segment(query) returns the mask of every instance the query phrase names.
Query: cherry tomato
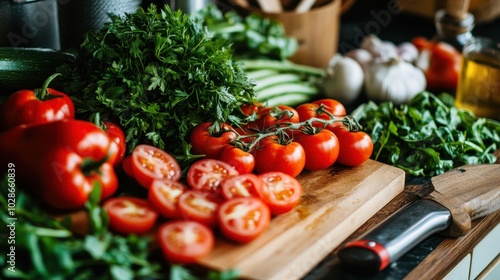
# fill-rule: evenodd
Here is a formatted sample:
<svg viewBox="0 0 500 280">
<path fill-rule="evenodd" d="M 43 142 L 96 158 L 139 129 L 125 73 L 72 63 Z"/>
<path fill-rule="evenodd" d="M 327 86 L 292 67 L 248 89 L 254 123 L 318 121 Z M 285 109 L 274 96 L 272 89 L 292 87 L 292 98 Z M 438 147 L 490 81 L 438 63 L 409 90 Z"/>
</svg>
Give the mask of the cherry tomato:
<svg viewBox="0 0 500 280">
<path fill-rule="evenodd" d="M 234 146 L 228 144 L 221 149 L 218 159 L 229 164 L 234 167 L 239 174 L 243 174 L 250 173 L 253 171 L 255 164 L 255 160 L 252 154 Z"/>
<path fill-rule="evenodd" d="M 341 103 L 337 102 L 332 99 L 322 99 L 324 100 L 315 101 L 318 103 L 306 103 L 299 105 L 296 109 L 298 113 L 300 118 L 300 122 L 306 121 L 312 118 L 317 118 L 323 120 L 331 120 L 333 115 L 333 117 L 336 121 L 326 126 L 332 128 L 336 126 L 342 125 L 342 119 L 346 113 L 345 109 Z M 319 121 L 317 122 L 312 122 L 312 126 L 320 128 L 325 127 L 324 123 Z M 324 104 L 324 108 L 320 109 L 320 104 Z M 325 111 L 331 114 L 332 116 L 326 113 L 321 111 L 321 110 Z M 328 107 L 331 106 L 335 106 L 336 103 L 336 107 Z"/>
<path fill-rule="evenodd" d="M 158 213 L 150 206 L 147 200 L 134 197 L 127 197 L 124 196 L 118 197 L 111 198 L 105 201 L 103 207 L 109 217 L 109 225 L 111 229 L 119 233 L 126 234 L 142 234 L 152 229 L 158 217 Z"/>
<path fill-rule="evenodd" d="M 132 177 L 134 177 L 132 166 L 132 157 L 130 156 L 128 156 L 124 158 L 121 163 L 123 171 L 129 176 Z"/>
<path fill-rule="evenodd" d="M 340 102 L 334 99 L 330 99 L 326 98 L 327 99 L 322 99 L 311 102 L 314 104 L 318 104 L 318 105 L 322 104 L 324 105 L 326 110 L 327 110 L 331 113 L 336 116 L 345 116 L 346 114 L 346 110 L 343 104 Z"/>
<path fill-rule="evenodd" d="M 164 179 L 179 180 L 181 176 L 181 169 L 175 158 L 166 152 L 153 146 L 142 144 L 137 146 L 136 146 L 132 153 L 132 171 L 135 179 L 145 188 L 149 188 L 153 180 Z"/>
<path fill-rule="evenodd" d="M 270 107 L 264 108 L 259 111 L 259 115 L 255 123 L 257 127 L 261 129 L 265 129 L 279 124 L 288 122 L 295 123 L 299 123 L 299 115 L 297 111 L 293 108 L 289 106 L 284 105 L 280 105 L 275 107 Z"/>
<path fill-rule="evenodd" d="M 116 167 L 116 165 L 117 165 L 124 159 L 126 151 L 126 140 L 125 135 L 121 127 L 118 125 L 112 122 L 108 121 L 104 121 L 103 123 L 105 127 L 105 130 L 109 136 L 112 141 L 112 145 L 111 149 L 116 150 L 116 156 L 112 161 Z"/>
<path fill-rule="evenodd" d="M 182 182 L 166 179 L 161 180 L 154 180 L 149 189 L 148 190 L 148 200 L 153 208 L 161 215 L 166 218 L 177 218 L 182 216 L 179 211 L 177 205 L 178 199 L 184 192 L 188 190 L 188 187 L 181 183 Z"/>
<path fill-rule="evenodd" d="M 224 201 L 221 197 L 212 193 L 208 192 L 193 190 L 186 190 L 178 199 L 178 208 L 181 216 L 185 219 L 196 221 L 207 225 L 212 227 L 216 225 L 216 215 L 219 205 Z"/>
<path fill-rule="evenodd" d="M 268 206 L 273 215 L 278 215 L 291 211 L 298 203 L 302 193 L 302 186 L 298 180 L 282 172 L 267 172 L 259 175 L 264 183 L 259 195 Z"/>
<path fill-rule="evenodd" d="M 222 234 L 232 240 L 243 243 L 247 243 L 255 239 L 268 227 L 271 217 L 270 211 L 268 207 L 260 198 L 254 197 L 238 197 L 224 202 L 219 208 L 217 218 Z"/>
<path fill-rule="evenodd" d="M 235 176 L 240 174 L 230 165 L 222 161 L 214 159 L 201 159 L 192 164 L 188 170 L 187 175 L 187 179 L 188 185 L 197 190 L 209 191 L 211 192 L 218 193 L 220 190 L 220 184 L 225 180 L 230 177 Z"/>
<path fill-rule="evenodd" d="M 229 125 L 225 124 L 224 123 L 220 129 L 220 132 L 212 134 L 209 130 L 212 123 L 206 122 L 196 126 L 192 131 L 190 135 L 190 142 L 192 146 L 191 152 L 196 155 L 205 155 L 205 158 L 216 159 L 222 147 L 234 140 L 238 136 L 231 129 Z"/>
<path fill-rule="evenodd" d="M 256 175 L 252 173 L 242 174 L 229 178 L 222 183 L 221 188 L 222 196 L 226 199 L 231 199 L 235 197 L 249 197 L 251 196 L 258 197 L 258 190 L 262 188 L 263 184 L 262 179 Z"/>
<path fill-rule="evenodd" d="M 337 162 L 343 165 L 350 166 L 356 166 L 360 165 L 369 159 L 373 151 L 373 142 L 370 136 L 366 133 L 362 131 L 350 131 L 343 127 L 337 127 L 333 131 L 338 138 L 340 147 Z"/>
<path fill-rule="evenodd" d="M 334 164 L 338 157 L 339 153 L 339 142 L 334 133 L 328 130 L 322 130 L 315 134 L 308 134 L 302 133 L 296 134 L 294 140 L 304 148 L 306 157 L 305 169 L 310 170 L 319 170 L 327 168 Z"/>
<path fill-rule="evenodd" d="M 207 256 L 214 249 L 215 238 L 212 230 L 205 225 L 192 221 L 171 221 L 161 225 L 158 230 L 158 240 L 163 253 L 167 260 L 172 263 L 183 264 L 187 264 L 192 263 L 203 257 Z"/>
<path fill-rule="evenodd" d="M 257 102 L 253 103 L 246 103 L 241 105 L 240 108 L 243 114 L 247 116 L 250 116 L 256 114 L 264 107 L 263 104 L 259 103 L 260 102 Z"/>
<path fill-rule="evenodd" d="M 274 171 L 279 171 L 287 174 L 293 177 L 297 176 L 303 169 L 305 165 L 305 152 L 303 147 L 298 142 L 292 142 L 284 144 L 280 144 L 275 136 L 267 137 L 261 140 L 254 152 L 255 160 L 255 172 L 260 173 Z"/>
</svg>

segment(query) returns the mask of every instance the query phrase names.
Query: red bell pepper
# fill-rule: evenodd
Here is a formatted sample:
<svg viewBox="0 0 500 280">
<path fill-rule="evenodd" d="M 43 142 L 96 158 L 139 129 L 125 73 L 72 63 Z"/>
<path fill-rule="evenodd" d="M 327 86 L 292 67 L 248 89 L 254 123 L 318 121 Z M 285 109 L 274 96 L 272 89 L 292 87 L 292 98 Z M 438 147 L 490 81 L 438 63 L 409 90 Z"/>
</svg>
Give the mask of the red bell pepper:
<svg viewBox="0 0 500 280">
<path fill-rule="evenodd" d="M 10 95 L 5 101 L 0 108 L 0 131 L 4 131 L 21 124 L 40 124 L 58 120 L 69 119 L 73 119 L 75 115 L 74 105 L 70 97 L 63 93 L 55 90 L 48 87 L 51 81 L 61 74 L 56 73 L 48 78 L 44 83 L 40 89 L 30 90 L 26 89 L 20 90 Z"/>
<path fill-rule="evenodd" d="M 419 57 L 416 65 L 424 71 L 427 81 L 427 89 L 431 91 L 444 90 L 449 91 L 453 94 L 456 91 L 460 69 L 461 60 L 462 56 L 460 52 L 451 45 L 444 42 L 427 40 L 426 38 L 420 37 L 416 37 L 412 39 L 412 43 L 416 46 L 420 53 Z"/>
<path fill-rule="evenodd" d="M 109 197 L 117 191 L 118 182 L 111 159 L 116 157 L 116 150 L 110 149 L 112 141 L 104 131 L 93 123 L 79 120 L 63 120 L 37 125 L 20 125 L 0 134 L 0 166 L 6 166 L 10 163 L 14 164 L 16 172 L 16 182 L 30 190 L 49 206 L 59 209 L 77 209 L 83 207 L 96 182 L 100 184 L 102 190 L 101 199 Z"/>
</svg>

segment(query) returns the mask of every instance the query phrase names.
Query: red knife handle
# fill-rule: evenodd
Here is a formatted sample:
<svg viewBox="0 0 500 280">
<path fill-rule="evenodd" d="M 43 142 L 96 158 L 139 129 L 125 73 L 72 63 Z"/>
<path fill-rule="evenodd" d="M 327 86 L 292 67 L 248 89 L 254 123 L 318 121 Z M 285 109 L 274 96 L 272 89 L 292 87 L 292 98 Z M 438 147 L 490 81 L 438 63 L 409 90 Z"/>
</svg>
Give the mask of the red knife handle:
<svg viewBox="0 0 500 280">
<path fill-rule="evenodd" d="M 393 214 L 358 239 L 348 243 L 346 246 L 339 251 L 338 255 L 340 259 L 347 267 L 357 272 L 370 273 L 376 272 L 384 269 L 391 263 L 398 259 L 416 245 L 432 234 L 442 231 L 449 227 L 451 223 L 451 214 L 449 210 L 440 204 L 434 201 L 426 199 L 422 199 L 416 201 Z"/>
</svg>

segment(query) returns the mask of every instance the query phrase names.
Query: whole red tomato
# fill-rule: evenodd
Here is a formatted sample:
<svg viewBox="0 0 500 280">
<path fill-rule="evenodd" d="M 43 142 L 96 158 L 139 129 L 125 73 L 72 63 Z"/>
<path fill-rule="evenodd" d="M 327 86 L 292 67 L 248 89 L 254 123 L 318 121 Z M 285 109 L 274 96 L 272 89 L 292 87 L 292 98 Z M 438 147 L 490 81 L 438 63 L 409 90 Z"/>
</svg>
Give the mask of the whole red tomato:
<svg viewBox="0 0 500 280">
<path fill-rule="evenodd" d="M 112 149 L 118 151 L 116 152 L 116 156 L 115 158 L 111 160 L 114 164 L 115 166 L 121 163 L 121 162 L 124 158 L 126 153 L 126 140 L 125 135 L 121 127 L 118 125 L 112 122 L 108 121 L 103 122 L 105 130 L 109 136 L 112 141 Z"/>
<path fill-rule="evenodd" d="M 226 124 L 222 124 L 218 131 L 215 131 L 216 127 L 213 127 L 211 122 L 205 122 L 195 127 L 192 131 L 190 135 L 190 142 L 192 146 L 191 153 L 197 155 L 205 155 L 206 158 L 210 158 L 215 159 L 218 157 L 221 148 L 232 141 L 237 138 L 237 134 L 232 131 L 230 126 Z"/>
<path fill-rule="evenodd" d="M 255 159 L 252 154 L 234 146 L 227 143 L 220 151 L 218 159 L 229 164 L 234 167 L 239 174 L 245 174 L 250 173 L 253 171 L 255 164 Z"/>
<path fill-rule="evenodd" d="M 300 118 L 300 122 L 306 121 L 312 118 L 317 118 L 323 120 L 331 120 L 332 116 L 339 121 L 334 122 L 326 126 L 329 128 L 333 128 L 342 124 L 341 119 L 346 115 L 346 111 L 343 105 L 339 102 L 333 99 L 320 99 L 322 100 L 315 101 L 311 103 L 305 103 L 300 105 L 295 109 L 298 113 Z M 324 122 L 313 122 L 312 125 L 319 128 L 324 127 Z"/>
<path fill-rule="evenodd" d="M 281 123 L 288 123 L 286 122 L 295 123 L 299 123 L 299 113 L 293 108 L 289 106 L 283 105 L 279 105 L 275 107 L 270 107 L 264 108 L 259 111 L 259 115 L 256 121 L 255 120 L 255 125 L 260 129 L 266 129 L 277 125 Z"/>
<path fill-rule="evenodd" d="M 350 166 L 356 166 L 360 165 L 369 159 L 373 151 L 373 142 L 370 136 L 366 133 L 362 131 L 350 131 L 343 126 L 342 127 L 338 127 L 333 130 L 339 141 L 340 147 L 339 154 L 337 162 L 343 165 Z"/>
<path fill-rule="evenodd" d="M 302 145 L 305 151 L 306 159 L 305 165 L 305 169 L 312 170 L 317 170 L 324 169 L 334 164 L 338 157 L 339 153 L 339 142 L 337 138 L 334 133 L 328 130 L 322 130 L 315 134 L 309 134 L 301 133 L 297 135 L 293 140 L 297 142 Z"/>
<path fill-rule="evenodd" d="M 304 148 L 300 144 L 296 142 L 280 143 L 277 136 L 270 136 L 261 140 L 254 152 L 255 160 L 255 172 L 260 173 L 275 171 L 279 171 L 294 177 L 298 175 L 304 168 L 306 159 Z"/>
</svg>

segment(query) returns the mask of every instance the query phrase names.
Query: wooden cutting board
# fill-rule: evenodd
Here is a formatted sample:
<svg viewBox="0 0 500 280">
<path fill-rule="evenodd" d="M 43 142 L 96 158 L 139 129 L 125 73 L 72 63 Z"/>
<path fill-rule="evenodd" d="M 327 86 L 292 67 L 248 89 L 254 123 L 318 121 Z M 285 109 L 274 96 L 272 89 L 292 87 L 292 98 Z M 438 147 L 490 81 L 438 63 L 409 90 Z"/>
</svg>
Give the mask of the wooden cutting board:
<svg viewBox="0 0 500 280">
<path fill-rule="evenodd" d="M 302 184 L 303 190 L 301 201 L 293 211 L 273 218 L 269 227 L 259 238 L 248 244 L 237 244 L 221 238 L 216 241 L 215 250 L 208 256 L 200 260 L 199 264 L 207 268 L 218 270 L 238 269 L 242 279 L 261 279 L 265 280 L 278 279 L 292 280 L 301 278 L 370 218 L 404 189 L 405 174 L 402 170 L 373 160 L 369 160 L 360 166 L 352 168 L 337 166 L 328 169 L 311 172 L 304 171 L 297 177 Z"/>
</svg>

